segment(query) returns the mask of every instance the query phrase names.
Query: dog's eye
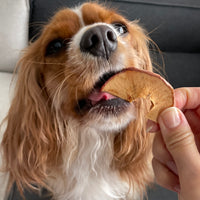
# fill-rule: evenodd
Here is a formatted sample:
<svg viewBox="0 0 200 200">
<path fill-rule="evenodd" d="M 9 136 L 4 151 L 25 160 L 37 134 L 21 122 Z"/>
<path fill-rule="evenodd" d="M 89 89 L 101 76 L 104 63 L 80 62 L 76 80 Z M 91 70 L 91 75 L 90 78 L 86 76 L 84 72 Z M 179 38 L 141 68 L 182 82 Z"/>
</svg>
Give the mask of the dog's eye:
<svg viewBox="0 0 200 200">
<path fill-rule="evenodd" d="M 117 32 L 121 35 L 123 35 L 127 33 L 128 31 L 128 29 L 124 24 L 120 23 L 114 23 L 113 25 Z"/>
<path fill-rule="evenodd" d="M 59 39 L 56 39 L 52 41 L 48 44 L 46 51 L 46 56 L 54 55 L 55 54 L 61 51 L 65 46 L 65 44 L 63 40 Z"/>
</svg>

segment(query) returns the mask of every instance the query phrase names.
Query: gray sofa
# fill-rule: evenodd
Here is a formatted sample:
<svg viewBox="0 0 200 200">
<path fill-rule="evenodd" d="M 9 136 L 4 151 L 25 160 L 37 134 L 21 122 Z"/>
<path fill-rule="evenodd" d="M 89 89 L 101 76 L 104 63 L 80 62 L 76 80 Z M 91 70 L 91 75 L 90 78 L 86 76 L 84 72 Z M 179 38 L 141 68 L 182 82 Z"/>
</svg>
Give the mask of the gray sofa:
<svg viewBox="0 0 200 200">
<path fill-rule="evenodd" d="M 130 20 L 139 19 L 142 26 L 146 29 L 153 40 L 158 46 L 162 52 L 162 57 L 158 52 L 154 45 L 151 46 L 151 53 L 154 66 L 157 70 L 162 72 L 165 77 L 175 88 L 185 86 L 200 86 L 200 1 L 196 0 L 111 0 L 106 3 L 115 7 Z M 85 1 L 81 0 L 20 0 L 16 1 L 8 0 L 0 0 L 0 21 L 1 25 L 0 32 L 0 84 L 0 121 L 5 115 L 9 106 L 9 100 L 13 93 L 9 90 L 13 70 L 20 55 L 21 50 L 27 45 L 29 40 L 39 33 L 41 28 L 41 24 L 45 24 L 55 11 L 62 7 L 71 7 Z M 174 200 L 178 198 L 175 193 L 168 191 L 158 186 L 155 186 L 148 191 L 149 200 Z M 46 200 L 51 198 L 46 197 L 47 192 L 45 189 L 43 196 L 39 197 L 35 194 L 25 190 L 25 197 L 29 200 Z M 6 175 L 4 179 L 4 174 L 0 174 L 0 200 L 3 199 L 6 182 Z M 8 200 L 22 200 L 14 185 Z M 0 131 L 0 140 L 2 136 L 3 130 Z M 99 2 L 106 2 L 103 0 L 99 0 Z M 166 73 L 162 70 L 164 66 Z"/>
</svg>

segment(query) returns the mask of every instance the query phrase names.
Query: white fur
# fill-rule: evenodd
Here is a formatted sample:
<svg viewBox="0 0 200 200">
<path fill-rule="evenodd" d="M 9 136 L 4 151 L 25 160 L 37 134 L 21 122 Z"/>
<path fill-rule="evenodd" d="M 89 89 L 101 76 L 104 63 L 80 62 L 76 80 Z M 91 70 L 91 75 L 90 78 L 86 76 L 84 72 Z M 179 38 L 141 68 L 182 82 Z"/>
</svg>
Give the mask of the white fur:
<svg viewBox="0 0 200 200">
<path fill-rule="evenodd" d="M 73 10 L 72 8 L 73 12 L 75 12 L 76 13 L 79 18 L 79 19 L 81 26 L 84 26 L 85 25 L 82 15 L 82 11 L 81 13 L 82 6 L 79 6 L 75 7 Z"/>
<path fill-rule="evenodd" d="M 80 127 L 75 120 L 71 120 L 69 124 L 74 124 L 75 130 L 70 131 L 74 131 L 69 134 L 74 136 L 74 138 L 78 137 L 78 141 L 74 142 L 75 145 L 71 150 L 70 154 L 75 154 L 76 158 L 70 163 L 68 163 L 69 157 L 69 153 L 63 154 L 63 158 L 65 161 L 59 175 L 56 174 L 55 178 L 50 181 L 51 185 L 49 185 L 53 188 L 55 197 L 56 200 L 128 200 L 130 194 L 128 193 L 129 189 L 127 184 L 121 180 L 120 176 L 117 171 L 111 169 L 111 165 L 113 156 L 113 143 L 114 135 L 109 132 L 103 131 L 98 131 L 92 127 L 84 126 Z M 135 199 L 139 200 L 137 189 L 134 192 Z M 79 147 L 74 147 L 77 145 Z"/>
</svg>

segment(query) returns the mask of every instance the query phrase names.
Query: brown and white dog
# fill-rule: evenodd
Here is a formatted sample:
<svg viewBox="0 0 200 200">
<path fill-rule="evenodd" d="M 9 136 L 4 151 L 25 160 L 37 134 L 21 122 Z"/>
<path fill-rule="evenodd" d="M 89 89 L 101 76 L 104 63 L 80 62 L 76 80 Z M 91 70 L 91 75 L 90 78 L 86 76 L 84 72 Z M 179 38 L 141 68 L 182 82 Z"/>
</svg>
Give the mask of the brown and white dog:
<svg viewBox="0 0 200 200">
<path fill-rule="evenodd" d="M 130 22 L 113 10 L 106 8 L 95 3 L 86 3 L 73 9 L 64 9 L 59 11 L 45 27 L 40 37 L 27 48 L 20 62 L 15 96 L 12 102 L 7 118 L 7 126 L 2 143 L 5 168 L 10 173 L 10 183 L 16 182 L 21 193 L 25 187 L 35 189 L 42 187 L 48 188 L 53 194 L 55 200 L 134 200 L 142 199 L 146 186 L 152 181 L 151 158 L 152 135 L 146 133 L 144 105 L 136 102 L 130 103 L 104 92 L 100 92 L 101 86 L 113 75 L 125 68 L 134 67 L 152 71 L 152 65 L 149 55 L 148 44 L 149 39 L 137 22 Z"/>
</svg>

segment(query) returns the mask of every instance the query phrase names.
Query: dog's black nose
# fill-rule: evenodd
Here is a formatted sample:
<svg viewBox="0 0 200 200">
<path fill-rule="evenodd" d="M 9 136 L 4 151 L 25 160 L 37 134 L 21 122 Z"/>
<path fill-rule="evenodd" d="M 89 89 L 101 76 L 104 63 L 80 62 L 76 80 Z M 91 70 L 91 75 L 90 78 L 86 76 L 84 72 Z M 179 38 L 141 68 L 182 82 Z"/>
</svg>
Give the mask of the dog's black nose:
<svg viewBox="0 0 200 200">
<path fill-rule="evenodd" d="M 111 53 L 115 51 L 117 47 L 117 36 L 113 30 L 108 26 L 104 25 L 100 25 L 93 27 L 86 31 L 83 35 L 81 39 L 80 46 L 81 51 L 90 53 L 95 56 L 102 57 L 106 58 L 107 59 L 110 57 Z"/>
</svg>

